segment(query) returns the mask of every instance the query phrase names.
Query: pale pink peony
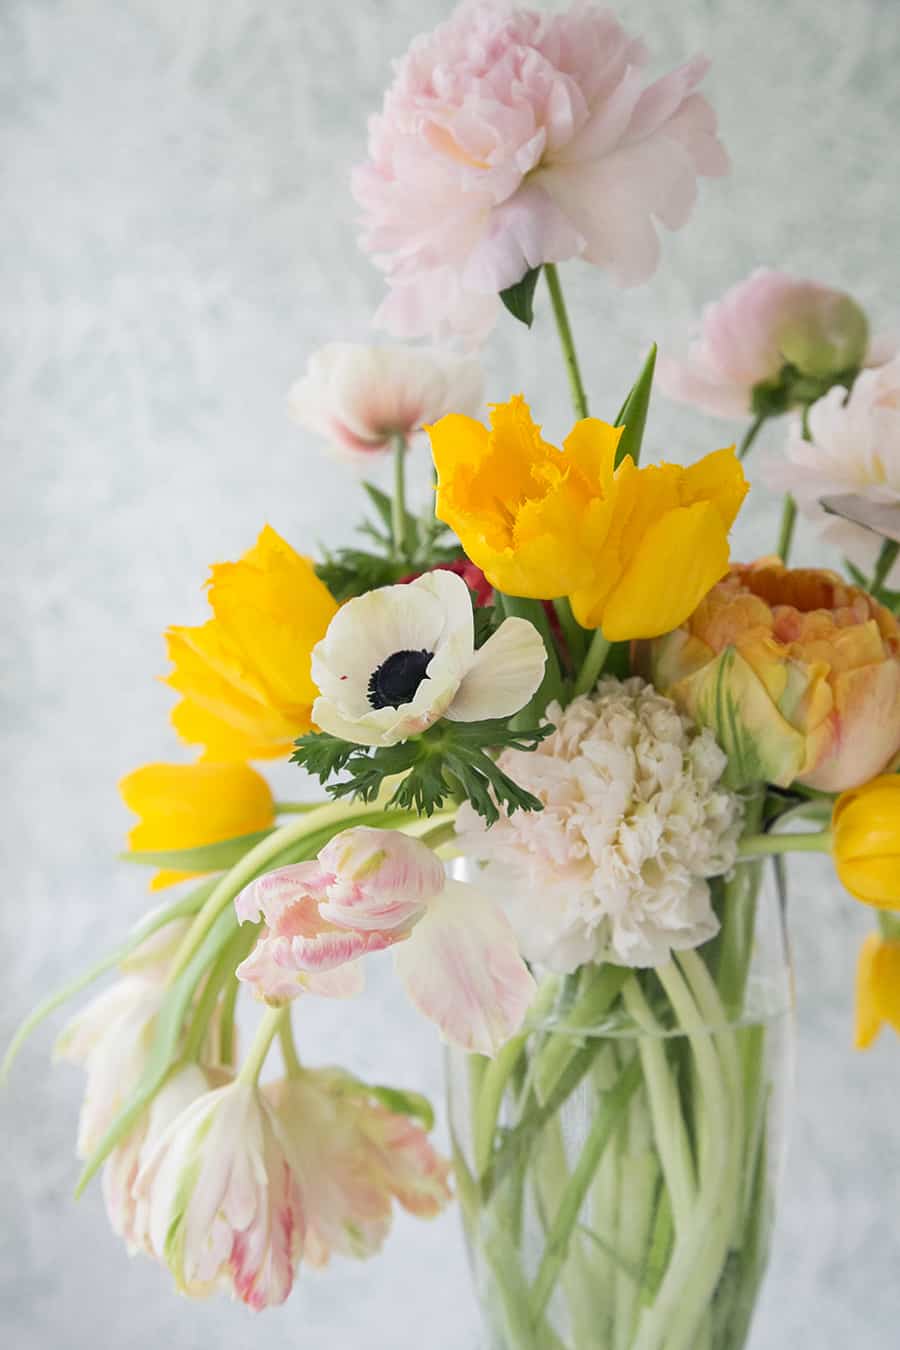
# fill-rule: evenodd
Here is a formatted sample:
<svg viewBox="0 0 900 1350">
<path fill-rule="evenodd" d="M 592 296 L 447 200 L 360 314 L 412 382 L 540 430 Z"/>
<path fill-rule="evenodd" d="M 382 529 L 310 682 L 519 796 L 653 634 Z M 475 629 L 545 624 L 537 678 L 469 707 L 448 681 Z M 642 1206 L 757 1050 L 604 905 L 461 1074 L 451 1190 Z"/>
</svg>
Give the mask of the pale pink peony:
<svg viewBox="0 0 900 1350">
<path fill-rule="evenodd" d="M 497 293 L 519 281 L 530 267 L 580 256 L 609 270 L 620 285 L 637 284 L 652 275 L 659 256 L 658 222 L 673 230 L 685 225 L 697 196 L 697 177 L 725 174 L 728 160 L 717 138 L 714 113 L 705 98 L 694 92 L 709 64 L 699 57 L 645 88 L 641 68 L 648 57 L 642 43 L 628 36 L 613 15 L 590 4 L 577 4 L 566 14 L 548 15 L 499 3 L 465 3 L 433 33 L 417 38 L 399 64 L 381 113 L 369 121 L 369 161 L 354 172 L 354 193 L 365 211 L 363 245 L 387 274 L 391 290 L 375 321 L 400 336 L 447 330 L 478 339 L 497 317 Z"/>
<path fill-rule="evenodd" d="M 900 356 L 877 369 L 861 373 L 849 394 L 843 386 L 834 388 L 808 411 L 809 440 L 805 439 L 799 417 L 791 423 L 786 451 L 765 461 L 765 474 L 770 487 L 793 494 L 802 512 L 813 522 L 822 537 L 859 568 L 867 578 L 872 574 L 883 542 L 880 535 L 825 511 L 820 504 L 823 498 L 852 496 L 878 510 L 885 510 L 900 524 Z M 895 563 L 886 580 L 891 589 L 900 589 L 900 562 Z"/>
<path fill-rule="evenodd" d="M 253 985 L 264 998 L 279 1003 L 304 991 L 332 993 L 322 982 L 342 979 L 363 955 L 395 946 L 396 971 L 416 1007 L 438 1026 L 445 1038 L 467 1049 L 492 1056 L 522 1024 L 535 984 L 522 960 L 511 927 L 497 906 L 470 886 L 447 881 L 437 857 L 424 844 L 397 831 L 355 827 L 336 836 L 314 862 L 282 868 L 251 883 L 235 901 L 241 922 L 263 919 L 266 925 L 253 951 L 237 970 L 238 978 Z"/>
<path fill-rule="evenodd" d="M 436 1215 L 450 1201 L 449 1166 L 433 1149 L 424 1130 L 403 1115 L 395 1114 L 373 1100 L 365 1086 L 337 1069 L 303 1070 L 298 1076 L 267 1086 L 263 1091 L 272 1109 L 283 1147 L 299 1186 L 307 1223 L 302 1256 L 311 1266 L 325 1266 L 333 1253 L 363 1260 L 379 1251 L 392 1225 L 394 1201 L 420 1218 Z"/>
<path fill-rule="evenodd" d="M 338 452 L 359 463 L 372 454 L 389 450 L 396 436 L 408 441 L 428 424 L 452 412 L 475 414 L 483 400 L 483 375 L 478 361 L 441 352 L 399 345 L 366 346 L 347 343 L 331 343 L 311 355 L 304 376 L 290 389 L 289 409 L 296 422 L 323 437 Z"/>
<path fill-rule="evenodd" d="M 776 382 L 787 364 L 813 382 L 822 382 L 822 387 L 864 364 L 879 364 L 888 354 L 884 339 L 868 348 L 868 324 L 864 313 L 852 298 L 843 292 L 769 268 L 760 268 L 728 290 L 720 300 L 704 309 L 700 329 L 683 361 L 661 356 L 656 367 L 659 386 L 668 396 L 719 416 L 742 417 L 753 411 L 753 393 L 758 386 Z"/>
</svg>

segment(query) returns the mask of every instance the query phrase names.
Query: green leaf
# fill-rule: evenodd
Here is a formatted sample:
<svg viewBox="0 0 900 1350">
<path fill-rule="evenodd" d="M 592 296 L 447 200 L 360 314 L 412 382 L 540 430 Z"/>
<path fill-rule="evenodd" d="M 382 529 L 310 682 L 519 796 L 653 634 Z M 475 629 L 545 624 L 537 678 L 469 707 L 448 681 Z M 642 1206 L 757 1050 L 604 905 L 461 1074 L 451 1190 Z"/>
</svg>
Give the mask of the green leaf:
<svg viewBox="0 0 900 1350">
<path fill-rule="evenodd" d="M 474 625 L 474 645 L 476 650 L 481 648 L 499 627 L 503 617 L 496 605 L 486 605 L 484 606 L 476 606 L 473 613 Z"/>
<path fill-rule="evenodd" d="M 372 1085 L 367 1088 L 368 1093 L 382 1105 L 394 1113 L 407 1116 L 420 1122 L 427 1132 L 434 1128 L 435 1118 L 433 1107 L 425 1096 L 415 1092 L 378 1085 Z"/>
<path fill-rule="evenodd" d="M 233 906 L 229 905 L 218 917 L 203 942 L 186 968 L 172 986 L 157 1016 L 154 1040 L 142 1076 L 127 1102 L 107 1130 L 85 1165 L 76 1187 L 76 1197 L 80 1195 L 112 1151 L 134 1126 L 145 1108 L 159 1090 L 179 1057 L 182 1026 L 197 986 L 212 966 L 222 949 L 235 935 L 238 925 Z"/>
<path fill-rule="evenodd" d="M 123 944 L 42 1001 L 19 1026 L 0 1065 L 0 1085 L 5 1082 L 20 1051 L 31 1034 L 54 1012 L 104 974 L 126 960 L 144 941 L 169 923 L 196 913 L 210 893 L 214 882 L 207 882 L 167 906 L 158 908 L 138 924 Z"/>
<path fill-rule="evenodd" d="M 541 266 L 528 270 L 520 281 L 500 292 L 500 299 L 508 311 L 519 321 L 530 328 L 534 318 L 534 297 L 541 271 Z"/>
<path fill-rule="evenodd" d="M 325 732 L 310 732 L 297 740 L 290 761 L 303 765 L 309 773 L 318 778 L 323 784 L 334 774 L 341 771 L 352 756 L 358 751 L 359 747 Z"/>
<path fill-rule="evenodd" d="M 653 344 L 640 373 L 617 416 L 614 425 L 625 427 L 618 446 L 615 461 L 617 467 L 626 456 L 630 455 L 636 465 L 639 462 L 652 388 L 657 352 L 657 345 Z"/>
<path fill-rule="evenodd" d="M 388 538 L 390 538 L 393 526 L 393 506 L 391 497 L 375 485 L 367 482 L 363 482 L 363 487 L 374 507 L 387 533 Z"/>
<path fill-rule="evenodd" d="M 121 853 L 118 859 L 129 863 L 192 873 L 203 873 L 226 870 L 235 864 L 254 846 L 274 832 L 271 828 L 191 849 L 147 851 L 133 850 Z"/>
</svg>

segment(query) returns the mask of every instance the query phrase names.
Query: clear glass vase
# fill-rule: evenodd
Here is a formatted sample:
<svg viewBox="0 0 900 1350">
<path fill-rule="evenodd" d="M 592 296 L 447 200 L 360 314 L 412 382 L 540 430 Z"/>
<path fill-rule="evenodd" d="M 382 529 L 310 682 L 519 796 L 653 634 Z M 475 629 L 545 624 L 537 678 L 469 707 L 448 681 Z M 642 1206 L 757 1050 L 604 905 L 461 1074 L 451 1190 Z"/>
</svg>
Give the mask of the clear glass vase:
<svg viewBox="0 0 900 1350">
<path fill-rule="evenodd" d="M 775 1197 L 785 1141 L 784 1116 L 792 1073 L 793 985 L 786 931 L 783 874 L 769 862 L 740 865 L 732 879 L 713 883 L 722 927 L 718 938 L 652 972 L 596 965 L 567 976 L 544 975 L 526 1029 L 491 1061 L 451 1049 L 447 1059 L 449 1106 L 459 1196 L 489 1350 L 740 1350 L 745 1345 L 768 1255 Z"/>
</svg>

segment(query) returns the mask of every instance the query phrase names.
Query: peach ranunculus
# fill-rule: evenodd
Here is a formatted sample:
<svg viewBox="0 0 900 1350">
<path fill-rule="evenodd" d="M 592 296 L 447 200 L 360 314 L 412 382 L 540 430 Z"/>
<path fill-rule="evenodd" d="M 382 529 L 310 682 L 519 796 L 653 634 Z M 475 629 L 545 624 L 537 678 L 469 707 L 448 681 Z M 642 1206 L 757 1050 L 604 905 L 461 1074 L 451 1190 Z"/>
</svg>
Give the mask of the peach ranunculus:
<svg viewBox="0 0 900 1350">
<path fill-rule="evenodd" d="M 338 1069 L 302 1069 L 298 1075 L 267 1086 L 262 1091 L 272 1109 L 277 1128 L 302 1197 L 306 1226 L 302 1257 L 312 1266 L 322 1267 L 334 1253 L 362 1260 L 377 1253 L 391 1229 L 394 1201 L 418 1217 L 432 1217 L 441 1211 L 451 1198 L 448 1182 L 449 1166 L 432 1148 L 425 1130 L 405 1116 L 393 1113 L 373 1099 L 365 1086 Z"/>
<path fill-rule="evenodd" d="M 483 376 L 478 361 L 445 352 L 424 350 L 398 344 L 374 346 L 333 342 L 312 354 L 303 377 L 290 389 L 289 408 L 295 421 L 324 438 L 336 451 L 358 463 L 390 449 L 397 436 L 405 442 L 423 429 L 423 425 L 451 411 L 474 413 L 482 402 Z"/>
<path fill-rule="evenodd" d="M 171 628 L 168 633 L 169 656 L 175 667 L 166 682 L 183 696 L 172 713 L 173 724 L 184 741 L 205 746 L 204 759 L 225 762 L 288 757 L 297 738 L 311 729 L 311 708 L 317 692 L 310 673 L 311 650 L 324 635 L 339 606 L 316 575 L 312 561 L 299 555 L 268 525 L 254 546 L 237 562 L 214 565 L 207 590 L 214 616 L 201 626 Z"/>
<path fill-rule="evenodd" d="M 759 268 L 704 310 L 700 329 L 684 360 L 661 356 L 657 366 L 657 383 L 666 395 L 717 415 L 738 418 L 769 408 L 773 413 L 816 400 L 833 384 L 852 375 L 864 364 L 876 364 L 887 357 L 874 348 L 867 356 L 868 322 L 863 311 L 849 294 L 769 268 Z"/>
<path fill-rule="evenodd" d="M 729 162 L 717 138 L 714 111 L 696 89 L 708 68 L 701 56 L 648 85 L 641 70 L 648 57 L 643 43 L 629 36 L 609 11 L 584 3 L 556 16 L 496 3 L 466 3 L 432 33 L 416 39 L 401 62 L 380 114 L 370 120 L 368 162 L 356 170 L 353 190 L 365 213 L 363 244 L 387 274 L 392 291 L 379 313 L 380 324 L 401 337 L 446 329 L 480 338 L 496 319 L 498 293 L 518 282 L 530 268 L 579 256 L 610 271 L 618 284 L 633 285 L 651 276 L 659 259 L 658 223 L 674 231 L 685 224 L 697 198 L 697 179 L 725 174 Z"/>
<path fill-rule="evenodd" d="M 687 468 L 667 463 L 638 468 L 629 454 L 615 466 L 621 430 L 592 417 L 578 421 L 565 441 L 563 451 L 544 441 L 524 398 L 515 395 L 509 402 L 491 406 L 491 428 L 472 418 L 451 414 L 429 428 L 438 479 L 436 514 L 458 534 L 466 553 L 497 589 L 510 595 L 545 600 L 568 596 L 578 622 L 614 641 L 656 636 L 680 624 L 729 568 L 728 534 L 748 488 L 744 474 L 731 448 L 713 452 Z"/>
<path fill-rule="evenodd" d="M 425 844 L 398 831 L 353 827 L 334 837 L 314 861 L 281 868 L 250 883 L 235 901 L 240 922 L 264 920 L 266 926 L 249 957 L 237 969 L 238 978 L 254 986 L 265 999 L 278 1004 L 305 991 L 332 994 L 320 981 L 351 979 L 357 960 L 368 954 L 393 947 L 397 974 L 418 1011 L 436 1023 L 446 1040 L 478 1053 L 492 1055 L 520 1028 L 534 992 L 534 981 L 521 957 L 512 928 L 498 906 L 472 886 L 446 880 L 442 864 Z"/>
<path fill-rule="evenodd" d="M 776 559 L 763 559 L 753 564 L 733 566 L 728 577 L 713 589 L 682 627 L 638 649 L 638 663 L 654 684 L 700 724 L 710 726 L 729 758 L 726 780 L 734 787 L 766 781 L 785 788 L 795 781 L 828 792 L 842 791 L 863 783 L 886 768 L 900 752 L 900 626 L 892 614 L 862 590 L 849 585 L 831 571 L 787 568 Z"/>
</svg>

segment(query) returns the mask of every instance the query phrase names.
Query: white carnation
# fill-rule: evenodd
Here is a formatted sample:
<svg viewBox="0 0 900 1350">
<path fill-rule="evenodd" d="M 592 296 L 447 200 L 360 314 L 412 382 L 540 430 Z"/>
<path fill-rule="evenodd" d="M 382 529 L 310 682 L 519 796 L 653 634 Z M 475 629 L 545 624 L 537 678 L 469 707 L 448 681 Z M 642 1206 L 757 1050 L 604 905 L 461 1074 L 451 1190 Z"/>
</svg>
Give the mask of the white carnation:
<svg viewBox="0 0 900 1350">
<path fill-rule="evenodd" d="M 578 698 L 564 710 L 552 704 L 546 716 L 557 728 L 534 752 L 503 750 L 498 761 L 504 771 L 543 802 L 542 813 L 516 812 L 489 828 L 467 803 L 458 810 L 457 828 L 464 853 L 487 863 L 483 879 L 502 893 L 526 959 L 565 973 L 587 962 L 611 961 L 636 968 L 662 965 L 674 950 L 697 947 L 719 931 L 707 879 L 728 872 L 736 861 L 742 814 L 740 799 L 718 784 L 727 760 L 709 730 L 698 728 L 645 681 L 603 679 L 593 695 Z"/>
</svg>

